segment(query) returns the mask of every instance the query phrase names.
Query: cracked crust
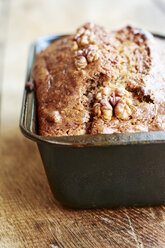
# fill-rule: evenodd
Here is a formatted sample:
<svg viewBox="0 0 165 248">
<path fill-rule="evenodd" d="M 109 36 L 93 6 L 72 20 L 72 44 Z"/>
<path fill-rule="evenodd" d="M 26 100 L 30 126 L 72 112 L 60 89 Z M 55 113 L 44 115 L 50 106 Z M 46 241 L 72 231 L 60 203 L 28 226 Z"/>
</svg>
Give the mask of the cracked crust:
<svg viewBox="0 0 165 248">
<path fill-rule="evenodd" d="M 88 23 L 78 29 L 74 35 L 63 38 L 54 42 L 46 49 L 39 54 L 35 62 L 33 70 L 33 76 L 35 83 L 38 107 L 39 129 L 40 134 L 46 136 L 75 135 L 105 133 L 136 132 L 140 132 L 158 130 L 165 130 L 165 55 L 165 47 L 164 43 L 153 38 L 151 34 L 146 31 L 128 26 L 120 30 L 108 33 L 101 27 L 91 23 Z"/>
</svg>

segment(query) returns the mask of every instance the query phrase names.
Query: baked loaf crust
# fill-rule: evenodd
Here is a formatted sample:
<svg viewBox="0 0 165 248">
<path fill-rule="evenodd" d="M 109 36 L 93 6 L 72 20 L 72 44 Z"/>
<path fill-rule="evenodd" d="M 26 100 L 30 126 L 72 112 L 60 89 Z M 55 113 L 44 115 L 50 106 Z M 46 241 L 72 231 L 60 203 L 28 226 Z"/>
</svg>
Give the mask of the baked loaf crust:
<svg viewBox="0 0 165 248">
<path fill-rule="evenodd" d="M 55 41 L 50 46 L 40 53 L 36 59 L 33 70 L 33 77 L 35 84 L 38 108 L 39 130 L 39 134 L 46 136 L 59 136 L 93 134 L 105 134 L 127 132 L 140 132 L 165 130 L 165 46 L 163 42 L 155 39 L 151 34 L 146 31 L 128 26 L 115 32 L 107 32 L 101 27 L 91 23 L 88 23 L 79 28 L 75 34 Z"/>
</svg>

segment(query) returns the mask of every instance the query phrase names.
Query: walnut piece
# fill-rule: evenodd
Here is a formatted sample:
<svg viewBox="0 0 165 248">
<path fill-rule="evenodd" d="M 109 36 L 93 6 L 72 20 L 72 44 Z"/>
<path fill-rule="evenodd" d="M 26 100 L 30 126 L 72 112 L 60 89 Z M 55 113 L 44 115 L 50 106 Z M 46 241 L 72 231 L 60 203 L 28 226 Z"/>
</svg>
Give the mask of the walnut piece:
<svg viewBox="0 0 165 248">
<path fill-rule="evenodd" d="M 127 95 L 127 97 L 129 93 L 122 87 L 117 87 L 115 90 L 115 95 L 118 96 L 123 97 L 121 96 Z"/>
<path fill-rule="evenodd" d="M 94 106 L 94 112 L 98 117 L 102 116 L 105 120 L 111 120 L 113 113 L 113 109 L 111 105 L 107 102 L 104 100 L 102 100 L 101 103 L 95 103 Z"/>
<path fill-rule="evenodd" d="M 95 103 L 93 107 L 94 111 L 94 112 L 97 116 L 101 116 L 101 108 L 99 103 Z"/>
<path fill-rule="evenodd" d="M 34 90 L 34 82 L 33 81 L 30 81 L 26 82 L 25 86 L 28 91 L 30 91 Z"/>
<path fill-rule="evenodd" d="M 111 91 L 110 87 L 107 86 L 103 88 L 102 91 L 103 95 L 108 96 L 110 95 Z"/>
<path fill-rule="evenodd" d="M 128 120 L 130 116 L 132 113 L 131 109 L 130 108 L 127 103 L 121 100 L 121 101 L 118 102 L 115 108 L 115 114 L 117 118 L 124 120 Z"/>
<path fill-rule="evenodd" d="M 75 61 L 75 65 L 78 70 L 84 69 L 87 65 L 87 61 L 85 57 L 83 56 L 80 56 L 76 57 Z"/>
<path fill-rule="evenodd" d="M 111 120 L 113 113 L 113 109 L 111 105 L 108 106 L 110 107 L 104 106 L 102 106 L 101 109 L 104 119 L 109 120 Z"/>
<path fill-rule="evenodd" d="M 114 93 L 111 97 L 110 95 L 110 102 L 113 107 L 115 107 L 117 103 L 118 103 L 121 98 L 120 97 L 116 97 Z"/>
<path fill-rule="evenodd" d="M 102 93 L 100 92 L 98 92 L 95 97 L 97 100 L 101 100 L 102 98 Z"/>
<path fill-rule="evenodd" d="M 97 45 L 89 45 L 87 52 L 87 59 L 89 63 L 95 61 L 99 59 L 100 55 L 100 53 Z"/>
<path fill-rule="evenodd" d="M 85 35 L 84 34 L 81 38 L 81 41 L 80 42 L 82 46 L 86 45 L 90 42 L 88 42 L 88 37 Z"/>
<path fill-rule="evenodd" d="M 78 45 L 76 41 L 73 41 L 71 48 L 73 52 L 74 51 L 78 49 Z"/>
<path fill-rule="evenodd" d="M 89 51 L 87 55 L 87 59 L 89 63 L 94 61 L 98 60 L 100 56 L 98 51 Z"/>
<path fill-rule="evenodd" d="M 60 111 L 51 111 L 53 112 L 48 112 L 47 115 L 46 120 L 49 122 L 60 123 L 61 121 L 61 116 L 59 112 Z"/>
<path fill-rule="evenodd" d="M 79 28 L 78 28 L 76 33 L 80 36 L 81 35 L 85 32 L 85 28 L 81 27 Z"/>
</svg>

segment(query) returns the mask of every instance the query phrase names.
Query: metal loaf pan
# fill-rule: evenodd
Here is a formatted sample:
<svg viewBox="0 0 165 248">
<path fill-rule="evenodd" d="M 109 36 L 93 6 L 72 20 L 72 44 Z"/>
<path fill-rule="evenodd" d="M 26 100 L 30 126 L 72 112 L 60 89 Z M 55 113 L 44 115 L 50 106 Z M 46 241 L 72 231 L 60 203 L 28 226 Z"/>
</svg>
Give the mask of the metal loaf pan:
<svg viewBox="0 0 165 248">
<path fill-rule="evenodd" d="M 20 123 L 20 127 L 23 134 L 37 143 L 48 179 L 49 184 L 56 200 L 66 207 L 79 209 L 100 208 L 111 208 L 125 206 L 138 206 L 157 205 L 165 203 L 165 132 L 158 132 L 136 133 L 97 135 L 90 135 L 63 137 L 44 137 L 37 134 L 37 111 L 35 93 L 34 91 L 29 91 L 25 88 L 24 92 Z M 46 36 L 37 40 L 31 45 L 30 49 L 26 79 L 26 82 L 31 79 L 31 71 L 35 57 L 41 50 L 45 48 L 53 41 L 63 36 Z M 158 36 L 160 39 L 165 37 Z"/>
</svg>

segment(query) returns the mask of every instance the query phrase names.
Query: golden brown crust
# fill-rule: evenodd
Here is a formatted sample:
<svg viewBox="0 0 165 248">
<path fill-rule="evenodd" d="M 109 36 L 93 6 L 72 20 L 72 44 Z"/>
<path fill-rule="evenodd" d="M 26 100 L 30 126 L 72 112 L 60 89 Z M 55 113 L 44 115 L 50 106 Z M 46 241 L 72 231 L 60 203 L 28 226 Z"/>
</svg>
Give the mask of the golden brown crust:
<svg viewBox="0 0 165 248">
<path fill-rule="evenodd" d="M 118 31 L 109 33 L 102 28 L 91 23 L 86 23 L 83 27 L 79 28 L 74 35 L 56 41 L 38 55 L 33 70 L 33 77 L 35 81 L 38 106 L 39 129 L 39 133 L 45 136 L 93 134 L 102 133 L 131 132 L 140 132 L 154 130 L 165 130 L 165 76 L 163 70 L 160 65 L 164 65 L 160 59 L 159 49 L 157 49 L 156 43 L 151 34 L 145 31 L 128 26 Z"/>
</svg>

